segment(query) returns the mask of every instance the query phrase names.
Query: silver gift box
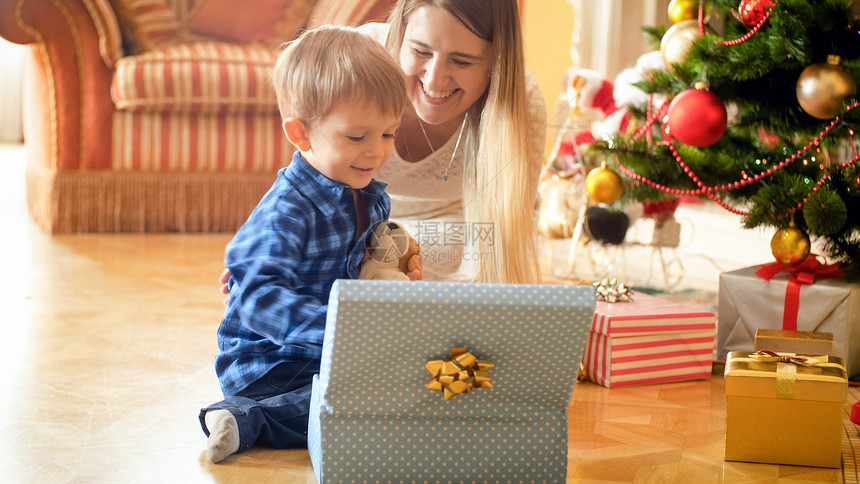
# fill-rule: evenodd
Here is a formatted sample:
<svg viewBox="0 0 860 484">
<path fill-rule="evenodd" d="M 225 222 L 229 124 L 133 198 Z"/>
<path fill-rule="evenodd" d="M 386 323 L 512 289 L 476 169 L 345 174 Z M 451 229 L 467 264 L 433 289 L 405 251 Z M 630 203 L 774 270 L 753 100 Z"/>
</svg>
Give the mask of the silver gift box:
<svg viewBox="0 0 860 484">
<path fill-rule="evenodd" d="M 718 318 L 717 360 L 725 360 L 729 351 L 753 351 L 756 329 L 782 329 L 786 290 L 790 277 L 789 273 L 781 273 L 768 281 L 754 275 L 761 266 L 752 266 L 720 274 Z M 860 374 L 860 284 L 850 283 L 838 278 L 824 278 L 802 286 L 797 321 L 797 331 L 829 332 L 833 334 L 833 354 L 844 359 L 849 377 Z"/>
</svg>

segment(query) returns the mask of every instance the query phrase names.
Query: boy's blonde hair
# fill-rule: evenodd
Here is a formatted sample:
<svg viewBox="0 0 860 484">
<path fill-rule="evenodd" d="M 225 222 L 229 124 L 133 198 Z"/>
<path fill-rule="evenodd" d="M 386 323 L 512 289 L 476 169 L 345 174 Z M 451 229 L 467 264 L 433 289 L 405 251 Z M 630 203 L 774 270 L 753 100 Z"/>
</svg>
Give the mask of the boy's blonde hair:
<svg viewBox="0 0 860 484">
<path fill-rule="evenodd" d="M 539 175 L 543 160 L 530 157 L 534 143 L 542 150 L 546 133 L 532 133 L 529 122 L 522 33 L 516 0 L 400 0 L 391 14 L 387 47 L 394 56 L 399 54 L 409 19 L 417 9 L 427 6 L 444 8 L 474 34 L 492 44 L 493 62 L 488 91 L 467 110 L 469 114 L 463 146 L 465 154 L 463 204 L 466 223 L 493 223 L 494 240 L 479 240 L 474 248 L 481 256 L 475 274 L 469 274 L 476 281 L 511 283 L 535 283 L 540 281 L 537 248 L 535 212 Z"/>
<path fill-rule="evenodd" d="M 296 40 L 282 45 L 273 72 L 272 81 L 282 118 L 295 117 L 307 123 L 319 120 L 341 104 L 358 99 L 379 107 L 382 113 L 400 115 L 408 101 L 402 69 L 381 44 L 353 28 L 337 26 L 324 26 L 303 33 Z"/>
</svg>

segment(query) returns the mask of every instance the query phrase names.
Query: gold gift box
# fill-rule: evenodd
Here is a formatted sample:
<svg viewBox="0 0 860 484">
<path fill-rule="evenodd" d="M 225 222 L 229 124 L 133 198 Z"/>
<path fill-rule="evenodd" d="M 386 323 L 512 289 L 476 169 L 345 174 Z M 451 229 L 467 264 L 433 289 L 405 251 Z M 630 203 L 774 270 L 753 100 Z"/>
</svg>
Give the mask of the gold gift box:
<svg viewBox="0 0 860 484">
<path fill-rule="evenodd" d="M 833 334 L 825 332 L 797 331 L 758 328 L 756 331 L 754 347 L 755 350 L 768 350 L 776 352 L 789 352 L 797 354 L 814 355 L 833 355 Z"/>
<path fill-rule="evenodd" d="M 824 366 L 806 366 L 790 363 L 755 361 L 750 352 L 732 351 L 728 355 L 725 371 L 725 391 L 727 400 L 725 460 L 837 468 L 841 467 L 842 417 L 847 394 L 847 375 L 842 358 L 830 356 Z"/>
</svg>

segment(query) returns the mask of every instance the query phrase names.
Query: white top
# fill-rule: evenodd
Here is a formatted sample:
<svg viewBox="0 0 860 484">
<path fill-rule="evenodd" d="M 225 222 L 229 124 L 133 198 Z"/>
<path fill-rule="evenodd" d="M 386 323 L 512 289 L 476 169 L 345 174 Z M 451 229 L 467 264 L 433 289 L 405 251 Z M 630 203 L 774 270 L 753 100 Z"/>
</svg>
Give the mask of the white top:
<svg viewBox="0 0 860 484">
<path fill-rule="evenodd" d="M 404 224 L 409 232 L 421 244 L 424 257 L 424 280 L 441 280 L 450 279 L 463 259 L 463 247 L 460 235 L 463 228 L 464 215 L 462 206 L 463 188 L 463 160 L 466 152 L 460 147 L 448 171 L 448 180 L 444 180 L 445 169 L 450 162 L 457 140 L 459 130 L 444 145 L 422 160 L 411 162 L 405 160 L 395 151 L 390 159 L 377 174 L 375 178 L 387 184 L 386 192 L 391 196 L 391 218 Z M 547 108 L 536 78 L 526 71 L 526 87 L 531 134 L 541 140 L 546 140 Z M 389 28 L 389 24 L 371 23 L 360 26 L 359 30 L 384 44 Z M 532 144 L 530 158 L 538 171 L 543 166 L 544 142 Z"/>
</svg>

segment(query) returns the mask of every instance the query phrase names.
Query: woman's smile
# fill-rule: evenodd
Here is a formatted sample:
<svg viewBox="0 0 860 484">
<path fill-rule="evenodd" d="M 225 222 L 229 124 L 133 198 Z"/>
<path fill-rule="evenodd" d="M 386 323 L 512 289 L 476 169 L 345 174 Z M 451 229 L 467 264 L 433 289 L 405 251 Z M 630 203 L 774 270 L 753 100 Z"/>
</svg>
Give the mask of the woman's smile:
<svg viewBox="0 0 860 484">
<path fill-rule="evenodd" d="M 443 99 L 447 98 L 457 91 L 459 89 L 454 89 L 443 91 L 438 91 L 428 90 L 425 85 L 422 84 L 423 90 L 425 94 L 429 97 L 433 99 Z"/>
</svg>

